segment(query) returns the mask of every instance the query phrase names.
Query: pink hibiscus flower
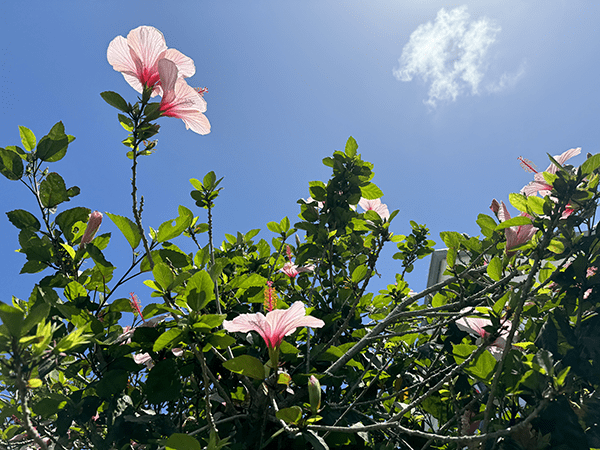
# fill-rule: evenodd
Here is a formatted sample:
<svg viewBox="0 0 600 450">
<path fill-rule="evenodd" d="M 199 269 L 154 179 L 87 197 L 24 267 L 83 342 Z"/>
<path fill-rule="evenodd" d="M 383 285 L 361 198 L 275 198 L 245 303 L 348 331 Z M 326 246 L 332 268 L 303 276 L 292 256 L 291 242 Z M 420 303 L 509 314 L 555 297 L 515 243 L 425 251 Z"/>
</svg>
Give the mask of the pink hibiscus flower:
<svg viewBox="0 0 600 450">
<path fill-rule="evenodd" d="M 532 224 L 528 224 L 524 225 L 514 226 L 504 229 L 506 240 L 506 250 L 508 254 L 511 254 L 510 250 L 524 244 L 530 240 L 537 230 Z M 494 199 L 490 207 L 497 216 L 500 221 L 504 222 L 512 218 L 509 213 L 504 202 L 498 203 L 496 199 Z M 525 213 L 521 213 L 520 216 L 531 218 L 532 217 Z"/>
<path fill-rule="evenodd" d="M 299 273 L 310 272 L 314 271 L 315 266 L 313 264 L 309 264 L 305 266 L 298 266 L 292 262 L 292 256 L 291 249 L 289 245 L 286 246 L 286 251 L 289 261 L 284 264 L 284 266 L 279 270 L 291 278 L 295 278 Z"/>
<path fill-rule="evenodd" d="M 538 172 L 529 162 L 520 157 L 519 159 L 524 167 L 529 171 L 534 172 L 534 181 L 522 188 L 521 193 L 527 196 L 534 195 L 538 193 L 543 197 L 551 194 L 552 186 L 548 184 L 544 178 L 542 173 Z M 554 159 L 562 166 L 569 159 L 581 153 L 581 148 L 573 148 L 559 155 L 554 156 Z M 556 174 L 558 167 L 552 163 L 548 167 L 545 172 L 552 174 Z"/>
<path fill-rule="evenodd" d="M 86 244 L 90 243 L 93 239 L 102 222 L 103 216 L 99 211 L 95 211 L 90 214 L 86 228 L 80 242 L 80 246 L 84 246 Z"/>
<path fill-rule="evenodd" d="M 464 331 L 478 336 L 483 339 L 489 334 L 484 328 L 492 325 L 491 320 L 475 317 L 463 317 L 455 321 L 458 328 Z M 496 360 L 499 360 L 506 345 L 506 338 L 508 337 L 510 330 L 509 328 L 510 324 L 506 323 L 501 327 L 500 334 L 496 340 L 487 348 L 488 350 Z"/>
<path fill-rule="evenodd" d="M 239 315 L 231 321 L 225 320 L 223 323 L 223 328 L 229 332 L 246 332 L 255 331 L 263 338 L 268 348 L 272 367 L 276 369 L 279 352 L 279 348 L 285 336 L 292 334 L 298 327 L 308 327 L 319 328 L 324 326 L 324 322 L 320 319 L 306 314 L 305 308 L 302 302 L 294 302 L 288 309 L 275 309 L 267 313 L 266 316 L 261 313 Z"/>
<path fill-rule="evenodd" d="M 382 203 L 380 199 L 369 200 L 362 197 L 358 204 L 360 207 L 366 211 L 372 210 L 376 212 L 380 216 L 382 220 L 387 220 L 390 216 L 390 214 L 387 205 Z"/>
<path fill-rule="evenodd" d="M 161 59 L 168 59 L 177 65 L 179 77 L 189 77 L 195 74 L 195 66 L 193 60 L 175 49 L 168 49 L 163 34 L 155 28 L 150 26 L 141 26 L 130 31 L 126 38 L 118 36 L 110 42 L 107 52 L 107 59 L 114 69 L 122 73 L 126 81 L 137 91 L 142 93 L 144 86 L 153 87 L 152 97 L 161 93 L 158 63 Z"/>
<path fill-rule="evenodd" d="M 158 70 L 160 77 L 163 92 L 160 106 L 160 110 L 164 116 L 174 117 L 182 119 L 186 125 L 186 129 L 191 129 L 196 133 L 204 135 L 210 133 L 210 124 L 204 113 L 206 110 L 206 102 L 203 97 L 202 93 L 189 86 L 183 79 L 178 77 L 178 69 L 175 63 L 167 59 L 161 59 L 158 63 Z"/>
</svg>

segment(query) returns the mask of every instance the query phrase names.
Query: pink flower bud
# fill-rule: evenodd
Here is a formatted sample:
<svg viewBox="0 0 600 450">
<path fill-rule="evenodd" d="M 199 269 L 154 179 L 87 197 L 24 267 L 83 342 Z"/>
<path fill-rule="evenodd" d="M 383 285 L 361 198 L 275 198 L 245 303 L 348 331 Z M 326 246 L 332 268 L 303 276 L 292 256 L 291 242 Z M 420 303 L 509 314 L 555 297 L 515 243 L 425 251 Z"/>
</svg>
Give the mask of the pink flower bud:
<svg viewBox="0 0 600 450">
<path fill-rule="evenodd" d="M 99 211 L 93 211 L 90 215 L 85 231 L 81 239 L 80 245 L 84 245 L 91 242 L 101 224 L 103 216 Z"/>
<path fill-rule="evenodd" d="M 312 414 L 315 416 L 320 408 L 321 402 L 321 387 L 319 382 L 317 378 L 313 375 L 310 376 L 308 383 L 309 401 L 311 409 Z"/>
</svg>

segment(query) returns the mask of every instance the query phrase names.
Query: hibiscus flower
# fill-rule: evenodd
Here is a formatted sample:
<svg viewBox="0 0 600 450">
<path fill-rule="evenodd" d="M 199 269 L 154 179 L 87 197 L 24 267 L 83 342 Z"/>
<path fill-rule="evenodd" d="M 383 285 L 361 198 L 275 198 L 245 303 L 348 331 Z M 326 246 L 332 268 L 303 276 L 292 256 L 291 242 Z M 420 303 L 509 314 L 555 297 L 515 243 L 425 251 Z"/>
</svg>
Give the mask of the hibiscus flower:
<svg viewBox="0 0 600 450">
<path fill-rule="evenodd" d="M 242 314 L 230 321 L 226 320 L 223 323 L 223 328 L 229 332 L 248 332 L 255 331 L 263 338 L 268 347 L 271 363 L 273 368 L 277 367 L 279 352 L 279 348 L 285 336 L 292 334 L 298 327 L 308 327 L 319 328 L 324 326 L 324 322 L 320 319 L 306 314 L 305 308 L 302 302 L 294 302 L 288 309 L 275 309 L 267 313 L 266 316 L 261 313 L 247 314 Z"/>
<path fill-rule="evenodd" d="M 481 339 L 485 339 L 489 334 L 485 328 L 492 326 L 492 320 L 476 317 L 463 317 L 455 321 L 458 328 L 466 332 L 480 337 Z M 510 331 L 508 323 L 503 324 L 499 335 L 494 342 L 489 345 L 487 349 L 497 361 L 500 359 L 506 345 L 506 339 L 508 336 Z"/>
<path fill-rule="evenodd" d="M 504 230 L 506 238 L 506 252 L 510 255 L 510 250 L 524 244 L 530 240 L 537 230 L 532 224 L 526 224 L 505 228 Z M 512 218 L 509 213 L 504 202 L 498 203 L 496 199 L 494 199 L 490 207 L 497 216 L 500 221 L 504 222 Z M 521 213 L 520 216 L 532 219 L 527 213 Z"/>
<path fill-rule="evenodd" d="M 380 216 L 382 220 L 387 220 L 390 216 L 390 214 L 387 205 L 382 203 L 380 199 L 376 199 L 370 200 L 363 198 L 361 198 L 358 204 L 360 207 L 366 211 L 372 210 L 376 212 Z"/>
<path fill-rule="evenodd" d="M 521 193 L 527 196 L 539 194 L 544 197 L 550 194 L 552 189 L 551 185 L 547 183 L 543 176 L 543 173 L 538 172 L 532 164 L 522 158 L 519 158 L 526 169 L 534 173 L 534 180 L 524 187 L 522 188 Z M 569 159 L 581 153 L 581 148 L 573 148 L 559 155 L 554 156 L 554 159 L 562 166 Z M 544 171 L 551 174 L 556 174 L 558 167 L 553 163 Z"/>
<path fill-rule="evenodd" d="M 195 66 L 193 60 L 175 49 L 168 49 L 163 34 L 155 28 L 150 26 L 141 26 L 130 31 L 126 38 L 118 36 L 110 42 L 107 52 L 107 59 L 114 69 L 122 73 L 126 81 L 137 91 L 141 93 L 145 86 L 153 88 L 152 97 L 161 93 L 158 63 L 161 59 L 168 59 L 177 65 L 179 77 L 189 77 L 195 74 Z"/>
<path fill-rule="evenodd" d="M 203 97 L 202 93 L 189 86 L 182 78 L 178 77 L 178 69 L 176 64 L 170 60 L 166 59 L 161 59 L 158 63 L 158 70 L 163 93 L 159 109 L 164 116 L 174 117 L 182 119 L 186 125 L 186 129 L 191 129 L 196 133 L 204 135 L 210 133 L 210 124 L 204 113 L 206 110 L 206 102 Z"/>
</svg>

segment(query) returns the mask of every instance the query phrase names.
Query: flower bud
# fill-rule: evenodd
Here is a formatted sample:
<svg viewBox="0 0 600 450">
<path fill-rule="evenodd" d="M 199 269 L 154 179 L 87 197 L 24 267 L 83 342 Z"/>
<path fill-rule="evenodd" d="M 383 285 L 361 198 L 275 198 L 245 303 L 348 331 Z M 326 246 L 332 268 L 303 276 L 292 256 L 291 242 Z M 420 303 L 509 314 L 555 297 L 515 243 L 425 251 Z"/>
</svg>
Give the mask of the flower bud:
<svg viewBox="0 0 600 450">
<path fill-rule="evenodd" d="M 315 416 L 320 408 L 321 400 L 321 387 L 319 382 L 317 378 L 313 375 L 310 376 L 308 383 L 309 401 L 311 409 L 312 414 Z"/>
<path fill-rule="evenodd" d="M 84 245 L 91 242 L 95 235 L 102 221 L 103 215 L 98 211 L 93 211 L 90 215 L 85 231 L 81 239 L 80 245 Z"/>
</svg>

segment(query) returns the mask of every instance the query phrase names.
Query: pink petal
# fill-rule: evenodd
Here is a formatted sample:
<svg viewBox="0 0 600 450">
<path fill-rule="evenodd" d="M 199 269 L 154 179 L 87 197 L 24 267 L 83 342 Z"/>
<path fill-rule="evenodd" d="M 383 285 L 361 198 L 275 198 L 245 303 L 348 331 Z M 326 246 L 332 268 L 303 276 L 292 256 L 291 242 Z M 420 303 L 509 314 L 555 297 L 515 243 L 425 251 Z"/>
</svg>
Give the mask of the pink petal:
<svg viewBox="0 0 600 450">
<path fill-rule="evenodd" d="M 196 71 L 194 61 L 190 58 L 183 54 L 179 51 L 175 49 L 168 49 L 165 53 L 163 57 L 169 60 L 174 62 L 177 66 L 179 72 L 179 76 L 184 77 L 190 77 L 194 75 Z"/>
<path fill-rule="evenodd" d="M 554 156 L 554 159 L 562 166 L 569 159 L 575 156 L 580 154 L 582 148 L 574 148 L 564 152 L 560 155 Z M 545 172 L 553 173 L 553 174 L 557 172 L 558 168 L 552 163 Z"/>
<path fill-rule="evenodd" d="M 114 70 L 132 75 L 136 73 L 136 66 L 131 56 L 130 49 L 126 39 L 122 36 L 118 36 L 110 42 L 107 52 L 107 61 L 113 66 Z"/>
<path fill-rule="evenodd" d="M 134 361 L 138 364 L 146 364 L 147 362 L 152 360 L 151 356 L 147 353 L 141 353 L 133 356 Z"/>
<path fill-rule="evenodd" d="M 500 202 L 500 204 L 497 213 L 498 217 L 501 222 L 504 222 L 510 219 L 511 219 L 510 213 L 508 211 L 504 202 Z"/>
<path fill-rule="evenodd" d="M 132 51 L 137 55 L 143 67 L 152 69 L 167 50 L 166 42 L 162 33 L 154 27 L 148 26 L 141 26 L 130 31 L 127 37 L 127 42 Z"/>
</svg>

